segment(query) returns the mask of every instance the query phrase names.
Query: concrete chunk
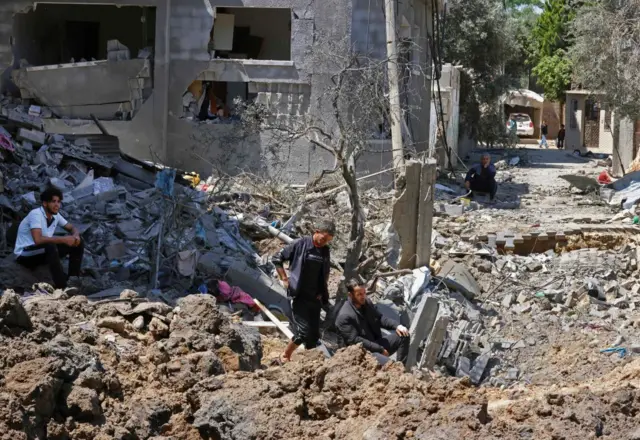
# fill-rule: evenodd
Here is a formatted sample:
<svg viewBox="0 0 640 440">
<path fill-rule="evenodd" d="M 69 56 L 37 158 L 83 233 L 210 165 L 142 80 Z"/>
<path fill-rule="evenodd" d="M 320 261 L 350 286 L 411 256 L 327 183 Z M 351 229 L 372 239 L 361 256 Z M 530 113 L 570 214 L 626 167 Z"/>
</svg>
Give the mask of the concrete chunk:
<svg viewBox="0 0 640 440">
<path fill-rule="evenodd" d="M 28 114 L 22 113 L 14 109 L 10 111 L 8 115 L 8 119 L 13 122 L 26 126 L 40 130 L 43 128 L 43 122 L 41 118 L 37 116 L 33 116 Z"/>
<path fill-rule="evenodd" d="M 445 285 L 451 289 L 458 291 L 463 294 L 466 298 L 471 300 L 481 294 L 481 288 L 473 276 L 466 267 L 452 260 L 448 260 L 443 266 L 440 272 L 442 278 Z"/>
<path fill-rule="evenodd" d="M 450 321 L 448 316 L 440 316 L 437 320 L 430 334 L 421 358 L 420 368 L 425 368 L 432 369 L 435 365 L 438 359 L 438 355 L 445 339 L 448 325 Z"/>
<path fill-rule="evenodd" d="M 35 145 L 44 145 L 46 141 L 46 133 L 34 130 L 28 130 L 24 128 L 20 128 L 18 132 L 17 139 L 21 141 L 27 141 Z"/>
<path fill-rule="evenodd" d="M 410 330 L 410 345 L 407 360 L 405 365 L 408 371 L 417 364 L 417 352 L 421 343 L 430 333 L 435 323 L 438 314 L 439 304 L 437 298 L 424 295 L 413 318 Z"/>
</svg>

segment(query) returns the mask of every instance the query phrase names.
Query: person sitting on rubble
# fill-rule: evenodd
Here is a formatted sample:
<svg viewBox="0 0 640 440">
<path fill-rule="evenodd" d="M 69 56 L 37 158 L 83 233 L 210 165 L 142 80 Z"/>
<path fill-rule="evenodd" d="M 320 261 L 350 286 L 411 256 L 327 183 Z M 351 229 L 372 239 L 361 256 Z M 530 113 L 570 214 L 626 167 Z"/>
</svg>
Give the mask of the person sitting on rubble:
<svg viewBox="0 0 640 440">
<path fill-rule="evenodd" d="M 407 359 L 410 341 L 408 329 L 394 320 L 382 315 L 374 304 L 368 299 L 365 286 L 354 280 L 347 282 L 348 298 L 342 306 L 336 318 L 336 328 L 348 346 L 361 343 L 366 350 L 388 357 L 397 352 L 397 361 L 405 363 Z M 393 332 L 386 335 L 381 334 L 383 328 Z"/>
<path fill-rule="evenodd" d="M 293 338 L 286 347 L 282 360 L 286 362 L 290 361 L 293 353 L 299 345 L 304 344 L 306 349 L 313 349 L 317 347 L 320 336 L 320 315 L 322 307 L 329 305 L 328 281 L 330 270 L 330 251 L 328 246 L 335 234 L 335 224 L 330 221 L 324 221 L 318 224 L 313 235 L 301 238 L 288 245 L 271 258 L 280 279 L 286 288 L 288 296 L 291 301 Z M 289 277 L 285 271 L 283 266 L 284 262 L 289 262 Z"/>
<path fill-rule="evenodd" d="M 31 211 L 20 223 L 14 250 L 18 263 L 30 269 L 43 265 L 48 265 L 52 276 L 55 289 L 66 289 L 70 277 L 79 277 L 84 250 L 84 244 L 77 229 L 62 216 L 59 212 L 63 196 L 61 191 L 56 188 L 48 188 L 40 194 L 42 206 Z M 61 260 L 69 254 L 69 275 L 65 274 Z M 54 233 L 59 225 L 71 234 L 69 235 L 55 237 Z"/>
<path fill-rule="evenodd" d="M 490 195 L 490 199 L 493 201 L 496 194 L 498 186 L 496 180 L 495 181 L 496 171 L 495 167 L 491 162 L 491 158 L 488 153 L 484 153 L 481 158 L 481 164 L 476 164 L 470 168 L 465 178 L 465 188 L 469 191 L 481 193 L 487 193 Z"/>
</svg>

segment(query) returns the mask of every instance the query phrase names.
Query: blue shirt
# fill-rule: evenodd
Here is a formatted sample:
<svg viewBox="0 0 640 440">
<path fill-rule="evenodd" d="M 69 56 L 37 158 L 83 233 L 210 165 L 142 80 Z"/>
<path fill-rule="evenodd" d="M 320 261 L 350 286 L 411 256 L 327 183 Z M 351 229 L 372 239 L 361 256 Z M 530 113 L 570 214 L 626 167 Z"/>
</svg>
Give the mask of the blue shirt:
<svg viewBox="0 0 640 440">
<path fill-rule="evenodd" d="M 496 170 L 494 164 L 489 164 L 488 168 L 483 168 L 482 164 L 474 164 L 469 170 L 466 176 L 465 181 L 477 180 L 482 181 L 487 183 L 495 181 Z"/>
</svg>

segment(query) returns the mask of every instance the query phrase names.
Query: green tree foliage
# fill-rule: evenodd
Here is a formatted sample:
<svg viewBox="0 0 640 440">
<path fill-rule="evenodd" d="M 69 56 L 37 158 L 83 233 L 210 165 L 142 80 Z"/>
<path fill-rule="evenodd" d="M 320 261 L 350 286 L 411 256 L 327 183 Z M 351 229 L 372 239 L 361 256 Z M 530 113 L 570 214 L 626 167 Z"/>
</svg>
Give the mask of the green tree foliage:
<svg viewBox="0 0 640 440">
<path fill-rule="evenodd" d="M 637 43 L 640 39 L 640 0 L 598 0 L 585 5 L 578 12 L 574 23 L 575 43 L 569 52 L 574 68 L 574 81 L 585 89 L 594 91 L 603 96 L 602 100 L 613 106 L 617 114 L 640 120 L 640 51 Z"/>
<path fill-rule="evenodd" d="M 461 78 L 460 109 L 460 117 L 461 129 L 478 141 L 491 145 L 508 143 L 500 99 L 508 90 L 517 87 L 522 72 L 505 69 L 510 65 L 516 66 L 521 47 L 517 38 L 517 27 L 514 19 L 505 8 L 502 0 L 449 0 L 444 45 L 444 61 L 464 66 L 464 72 Z"/>
<path fill-rule="evenodd" d="M 551 100 L 564 102 L 566 97 L 565 93 L 571 84 L 572 64 L 564 51 L 560 50 L 553 56 L 543 56 L 534 68 L 532 72 L 536 75 L 539 85 L 545 90 L 545 97 Z"/>
<path fill-rule="evenodd" d="M 582 0 L 545 0 L 544 8 L 535 25 L 532 32 L 530 52 L 530 61 L 534 66 L 533 73 L 537 76 L 539 84 L 543 86 L 545 95 L 551 99 L 564 101 L 566 92 L 571 86 L 571 61 L 567 54 L 567 50 L 573 45 L 573 38 L 571 24 L 579 7 L 583 3 Z"/>
</svg>

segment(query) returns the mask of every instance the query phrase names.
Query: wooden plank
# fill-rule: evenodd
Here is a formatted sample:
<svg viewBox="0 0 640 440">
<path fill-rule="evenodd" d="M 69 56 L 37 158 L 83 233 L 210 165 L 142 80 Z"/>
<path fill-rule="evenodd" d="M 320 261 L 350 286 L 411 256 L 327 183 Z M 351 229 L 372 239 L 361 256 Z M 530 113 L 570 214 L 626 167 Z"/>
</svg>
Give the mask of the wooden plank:
<svg viewBox="0 0 640 440">
<path fill-rule="evenodd" d="M 266 321 L 241 321 L 244 326 L 256 328 L 276 328 L 278 327 L 274 322 Z M 287 327 L 289 326 L 289 322 L 281 322 L 281 324 Z"/>
<path fill-rule="evenodd" d="M 514 243 L 519 244 L 524 243 L 525 240 L 524 239 L 523 235 L 517 232 L 514 238 Z"/>
<path fill-rule="evenodd" d="M 254 301 L 261 310 L 275 325 L 290 341 L 293 337 L 293 333 L 289 330 L 288 326 L 286 326 L 272 313 L 258 300 L 254 298 Z"/>
</svg>

